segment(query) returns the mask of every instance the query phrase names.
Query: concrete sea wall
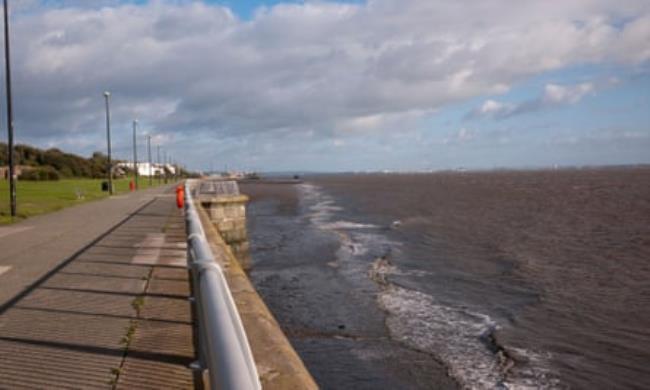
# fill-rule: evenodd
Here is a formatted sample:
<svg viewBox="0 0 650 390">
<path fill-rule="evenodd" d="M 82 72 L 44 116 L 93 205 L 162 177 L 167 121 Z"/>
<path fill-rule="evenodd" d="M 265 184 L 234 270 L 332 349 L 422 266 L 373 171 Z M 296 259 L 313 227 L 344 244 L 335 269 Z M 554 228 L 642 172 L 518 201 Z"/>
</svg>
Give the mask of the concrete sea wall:
<svg viewBox="0 0 650 390">
<path fill-rule="evenodd" d="M 248 199 L 245 195 L 237 195 L 227 199 L 223 197 L 201 198 L 200 203 L 205 207 L 197 207 L 209 243 L 217 261 L 221 265 L 238 310 L 250 344 L 261 380 L 264 389 L 318 389 L 313 378 L 281 329 L 278 323 L 249 280 L 239 259 L 247 266 L 250 266 L 245 219 L 245 205 Z"/>
<path fill-rule="evenodd" d="M 236 194 L 238 195 L 200 196 L 201 205 L 207 213 L 212 223 L 217 229 L 219 233 L 225 242 L 230 248 L 242 267 L 247 271 L 250 267 L 250 261 L 249 246 L 246 228 L 246 205 L 249 199 L 246 195 Z"/>
</svg>

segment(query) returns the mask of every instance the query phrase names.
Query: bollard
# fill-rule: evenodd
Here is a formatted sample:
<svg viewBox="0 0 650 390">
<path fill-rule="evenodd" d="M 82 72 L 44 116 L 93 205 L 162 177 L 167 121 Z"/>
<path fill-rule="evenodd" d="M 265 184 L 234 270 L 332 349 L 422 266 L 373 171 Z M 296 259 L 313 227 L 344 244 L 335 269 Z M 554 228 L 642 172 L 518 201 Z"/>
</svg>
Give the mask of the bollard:
<svg viewBox="0 0 650 390">
<path fill-rule="evenodd" d="M 179 209 L 183 209 L 184 205 L 184 187 L 183 185 L 179 185 L 176 189 L 176 200 L 177 206 Z"/>
</svg>

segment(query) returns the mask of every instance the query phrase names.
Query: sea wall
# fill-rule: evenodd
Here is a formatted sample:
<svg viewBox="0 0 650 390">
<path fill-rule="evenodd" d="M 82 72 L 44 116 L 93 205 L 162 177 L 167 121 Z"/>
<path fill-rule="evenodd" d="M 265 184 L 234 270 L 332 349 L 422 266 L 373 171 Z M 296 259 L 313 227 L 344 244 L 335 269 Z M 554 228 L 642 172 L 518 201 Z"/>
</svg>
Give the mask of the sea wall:
<svg viewBox="0 0 650 390">
<path fill-rule="evenodd" d="M 246 205 L 249 200 L 247 196 L 238 193 L 231 195 L 200 195 L 200 203 L 207 213 L 212 223 L 217 229 L 224 241 L 230 248 L 244 270 L 248 270 L 251 264 L 249 250 L 249 245 L 246 228 Z"/>
<path fill-rule="evenodd" d="M 313 378 L 281 329 L 278 323 L 254 288 L 238 259 L 237 254 L 242 254 L 243 242 L 246 241 L 245 252 L 245 261 L 249 260 L 245 224 L 245 204 L 248 198 L 243 195 L 237 195 L 241 198 L 226 203 L 223 198 L 213 204 L 202 198 L 199 202 L 207 207 L 197 207 L 206 236 L 216 260 L 222 267 L 231 292 L 239 313 L 253 353 L 262 385 L 264 389 L 318 389 Z M 225 236 L 231 238 L 232 245 L 228 243 Z M 229 219 L 229 223 L 223 224 L 224 219 Z"/>
</svg>

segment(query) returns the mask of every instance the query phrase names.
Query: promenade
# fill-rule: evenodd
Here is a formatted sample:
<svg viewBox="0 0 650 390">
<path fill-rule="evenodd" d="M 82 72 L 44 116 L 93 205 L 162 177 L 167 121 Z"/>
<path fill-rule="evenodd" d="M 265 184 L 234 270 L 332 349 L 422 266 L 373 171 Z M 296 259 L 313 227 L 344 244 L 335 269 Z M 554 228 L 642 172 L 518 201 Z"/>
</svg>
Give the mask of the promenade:
<svg viewBox="0 0 650 390">
<path fill-rule="evenodd" d="M 0 389 L 36 388 L 194 388 L 193 372 L 187 367 L 195 358 L 193 345 L 186 258 L 185 230 L 182 214 L 175 206 L 173 188 L 169 186 L 85 204 L 6 227 L 0 227 Z"/>
</svg>

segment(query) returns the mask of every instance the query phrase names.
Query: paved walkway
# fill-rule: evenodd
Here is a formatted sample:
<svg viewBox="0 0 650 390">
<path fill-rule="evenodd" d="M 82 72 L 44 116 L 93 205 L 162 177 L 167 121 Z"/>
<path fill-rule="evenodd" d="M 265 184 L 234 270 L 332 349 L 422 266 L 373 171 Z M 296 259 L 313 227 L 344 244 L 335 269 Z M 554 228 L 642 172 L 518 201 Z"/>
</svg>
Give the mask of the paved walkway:
<svg viewBox="0 0 650 390">
<path fill-rule="evenodd" d="M 0 266 L 12 267 L 0 276 L 3 304 L 0 309 L 0 388 L 193 388 L 193 374 L 187 367 L 194 358 L 191 317 L 188 296 L 184 226 L 181 214 L 175 207 L 174 195 L 170 192 L 161 195 L 159 190 L 84 205 L 22 224 L 13 226 L 30 228 L 0 237 Z M 35 244 L 30 246 L 26 234 L 34 236 Z M 62 227 L 55 232 L 46 232 L 44 228 Z"/>
<path fill-rule="evenodd" d="M 103 234 L 164 191 L 169 191 L 169 186 L 117 196 L 102 200 L 90 202 L 56 212 L 30 218 L 22 222 L 6 226 L 0 226 L 0 309 L 19 293 L 67 259 L 73 256 Z"/>
</svg>

